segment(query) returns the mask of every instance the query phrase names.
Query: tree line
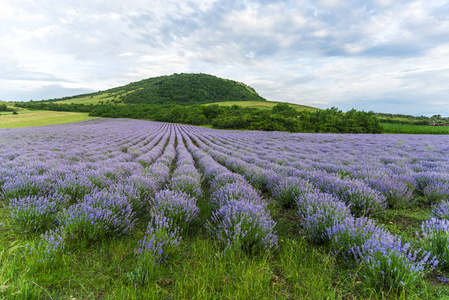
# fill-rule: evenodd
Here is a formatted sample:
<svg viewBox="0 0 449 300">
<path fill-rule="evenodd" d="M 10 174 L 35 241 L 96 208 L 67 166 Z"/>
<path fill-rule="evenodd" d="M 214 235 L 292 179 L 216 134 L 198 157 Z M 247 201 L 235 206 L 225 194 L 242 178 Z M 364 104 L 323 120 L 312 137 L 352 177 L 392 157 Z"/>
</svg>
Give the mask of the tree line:
<svg viewBox="0 0 449 300">
<path fill-rule="evenodd" d="M 239 105 L 221 106 L 216 104 L 204 105 L 197 104 L 188 106 L 172 104 L 134 105 L 108 105 L 62 104 L 39 102 L 29 102 L 25 103 L 16 103 L 16 106 L 37 110 L 47 110 L 81 112 L 88 112 L 90 116 L 117 118 L 130 118 L 196 125 L 210 125 L 214 128 L 221 129 L 239 129 L 273 131 L 305 132 L 316 133 L 381 133 L 382 129 L 379 121 L 374 112 L 358 111 L 354 109 L 344 112 L 334 107 L 325 110 L 309 111 L 299 111 L 285 103 L 278 104 L 271 109 L 262 109 L 237 106 Z"/>
</svg>

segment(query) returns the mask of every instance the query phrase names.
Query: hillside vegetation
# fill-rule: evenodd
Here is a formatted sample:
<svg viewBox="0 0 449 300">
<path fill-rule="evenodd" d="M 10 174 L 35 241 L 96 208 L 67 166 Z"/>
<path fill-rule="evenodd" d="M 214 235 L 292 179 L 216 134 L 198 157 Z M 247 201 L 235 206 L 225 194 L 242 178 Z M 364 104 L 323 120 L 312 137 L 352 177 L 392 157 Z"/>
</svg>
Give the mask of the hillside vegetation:
<svg viewBox="0 0 449 300">
<path fill-rule="evenodd" d="M 252 88 L 242 83 L 231 80 L 219 78 L 215 76 L 206 74 L 187 74 L 183 73 L 164 76 L 154 77 L 131 83 L 127 85 L 93 93 L 61 98 L 57 99 L 47 100 L 52 102 L 61 103 L 90 104 L 123 103 L 121 104 L 170 104 L 175 103 L 179 105 L 187 105 L 229 101 L 267 101 L 263 97 L 259 96 L 257 92 Z"/>
<path fill-rule="evenodd" d="M 285 104 L 284 102 L 268 101 L 229 101 L 225 102 L 219 102 L 213 103 L 210 105 L 216 104 L 220 106 L 230 106 L 237 105 L 243 108 L 269 109 L 271 109 L 275 106 L 279 104 Z M 321 109 L 319 109 L 314 107 L 303 105 L 288 103 L 287 104 L 298 111 L 308 111 L 312 112 L 316 111 Z"/>
<path fill-rule="evenodd" d="M 365 133 L 380 133 L 382 128 L 373 112 L 367 112 L 352 110 L 345 113 L 335 108 L 324 110 L 311 107 L 277 102 L 269 102 L 257 94 L 254 89 L 242 83 L 205 74 L 176 74 L 168 76 L 162 76 L 143 80 L 119 87 L 100 92 L 44 101 L 32 101 L 25 103 L 16 103 L 16 106 L 32 110 L 41 110 L 83 112 L 96 117 L 129 118 L 198 125 L 206 125 L 221 129 L 235 129 L 300 132 Z"/>
</svg>

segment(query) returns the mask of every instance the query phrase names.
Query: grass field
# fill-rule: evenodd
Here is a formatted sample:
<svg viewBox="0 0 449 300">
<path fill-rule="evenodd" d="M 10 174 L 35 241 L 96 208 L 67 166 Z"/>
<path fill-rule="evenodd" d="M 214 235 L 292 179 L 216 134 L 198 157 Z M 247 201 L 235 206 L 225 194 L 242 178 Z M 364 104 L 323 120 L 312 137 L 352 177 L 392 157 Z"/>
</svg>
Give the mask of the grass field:
<svg viewBox="0 0 449 300">
<path fill-rule="evenodd" d="M 17 115 L 13 115 L 11 112 L 5 113 L 0 114 L 0 128 L 10 128 L 25 127 L 38 126 L 51 125 L 71 123 L 84 121 L 87 120 L 95 118 L 88 116 L 88 113 L 59 112 L 49 111 L 20 111 Z"/>
<path fill-rule="evenodd" d="M 389 123 L 381 123 L 382 128 L 384 129 L 384 133 L 399 134 L 449 134 L 449 126 L 439 126 L 417 125 L 399 124 Z"/>
<path fill-rule="evenodd" d="M 118 93 L 102 93 L 98 95 L 90 96 L 83 97 L 64 100 L 54 102 L 52 103 L 65 104 L 72 104 L 70 103 L 79 104 L 99 104 L 101 100 L 102 101 L 104 102 L 111 101 L 119 101 L 118 96 L 120 93 L 116 92 Z M 135 91 L 135 90 L 124 93 L 125 94 L 131 93 Z M 118 103 L 119 105 L 122 103 Z"/>
<path fill-rule="evenodd" d="M 228 106 L 237 105 L 245 108 L 248 107 L 262 109 L 270 109 L 276 105 L 280 103 L 284 103 L 286 102 L 264 101 L 229 101 L 227 102 L 222 102 L 210 103 L 213 104 L 217 104 L 223 106 Z M 300 111 L 315 111 L 320 110 L 317 108 L 308 106 L 289 103 L 288 103 L 290 106 Z"/>
</svg>

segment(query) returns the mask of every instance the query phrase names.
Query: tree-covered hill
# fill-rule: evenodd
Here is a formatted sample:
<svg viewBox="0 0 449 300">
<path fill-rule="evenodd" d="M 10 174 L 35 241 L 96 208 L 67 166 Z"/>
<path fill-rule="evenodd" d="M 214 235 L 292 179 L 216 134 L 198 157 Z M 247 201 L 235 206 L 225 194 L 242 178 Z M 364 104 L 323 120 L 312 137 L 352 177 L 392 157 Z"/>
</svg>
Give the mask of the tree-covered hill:
<svg viewBox="0 0 449 300">
<path fill-rule="evenodd" d="M 188 105 L 230 101 L 267 101 L 263 97 L 259 96 L 257 92 L 252 88 L 242 83 L 206 74 L 189 74 L 184 73 L 165 76 L 154 77 L 131 83 L 127 85 L 114 88 L 108 90 L 57 99 L 47 100 L 48 101 L 62 103 L 91 104 L 106 103 L 139 104 L 167 104 Z"/>
</svg>

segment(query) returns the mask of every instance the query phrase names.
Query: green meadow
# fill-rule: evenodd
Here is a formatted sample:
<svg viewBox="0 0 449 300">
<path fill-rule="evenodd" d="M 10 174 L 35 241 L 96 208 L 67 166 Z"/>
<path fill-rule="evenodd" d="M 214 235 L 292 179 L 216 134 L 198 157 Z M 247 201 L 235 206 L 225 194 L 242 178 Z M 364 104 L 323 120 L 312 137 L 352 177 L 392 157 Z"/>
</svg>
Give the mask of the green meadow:
<svg viewBox="0 0 449 300">
<path fill-rule="evenodd" d="M 264 101 L 229 101 L 225 102 L 221 102 L 211 103 L 212 104 L 217 104 L 221 106 L 228 106 L 237 105 L 244 108 L 270 109 L 271 109 L 275 106 L 280 103 L 284 103 L 286 102 Z M 290 107 L 292 107 L 298 110 L 299 111 L 312 111 L 310 112 L 316 111 L 321 109 L 319 109 L 314 107 L 303 105 L 288 103 Z"/>
<path fill-rule="evenodd" d="M 79 122 L 95 118 L 88 116 L 88 113 L 59 112 L 51 111 L 18 111 L 18 113 L 14 114 L 11 112 L 4 112 L 0 113 L 0 128 L 8 128 L 27 127 L 36 126 L 53 125 L 70 123 Z"/>
</svg>

